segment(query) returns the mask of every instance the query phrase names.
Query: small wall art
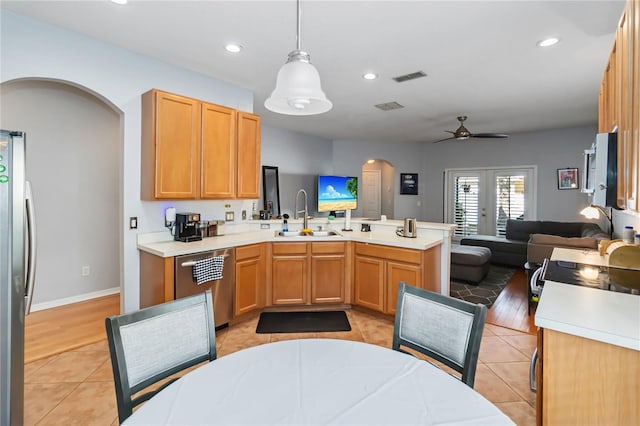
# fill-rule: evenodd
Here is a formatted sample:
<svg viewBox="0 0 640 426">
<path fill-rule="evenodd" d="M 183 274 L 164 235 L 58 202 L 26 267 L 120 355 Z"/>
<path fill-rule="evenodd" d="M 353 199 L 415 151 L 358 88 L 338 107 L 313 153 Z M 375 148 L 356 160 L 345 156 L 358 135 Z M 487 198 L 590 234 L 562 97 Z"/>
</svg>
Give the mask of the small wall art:
<svg viewBox="0 0 640 426">
<path fill-rule="evenodd" d="M 413 195 L 418 195 L 418 174 L 414 173 L 400 173 L 400 194 Z"/>
<path fill-rule="evenodd" d="M 564 168 L 562 169 L 558 169 L 558 190 L 573 189 L 579 189 L 578 178 L 578 168 Z"/>
</svg>

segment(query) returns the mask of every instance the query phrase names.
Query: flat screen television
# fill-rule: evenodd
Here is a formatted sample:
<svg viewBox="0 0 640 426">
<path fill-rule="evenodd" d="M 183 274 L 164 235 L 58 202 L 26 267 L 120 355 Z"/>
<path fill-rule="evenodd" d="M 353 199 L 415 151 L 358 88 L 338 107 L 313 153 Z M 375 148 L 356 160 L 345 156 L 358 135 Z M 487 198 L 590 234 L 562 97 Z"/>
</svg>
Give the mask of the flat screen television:
<svg viewBox="0 0 640 426">
<path fill-rule="evenodd" d="M 320 175 L 319 174 L 318 179 L 317 193 L 318 199 L 318 212 L 332 212 L 343 210 L 353 210 L 357 208 L 357 196 L 358 186 L 357 177 Z"/>
</svg>

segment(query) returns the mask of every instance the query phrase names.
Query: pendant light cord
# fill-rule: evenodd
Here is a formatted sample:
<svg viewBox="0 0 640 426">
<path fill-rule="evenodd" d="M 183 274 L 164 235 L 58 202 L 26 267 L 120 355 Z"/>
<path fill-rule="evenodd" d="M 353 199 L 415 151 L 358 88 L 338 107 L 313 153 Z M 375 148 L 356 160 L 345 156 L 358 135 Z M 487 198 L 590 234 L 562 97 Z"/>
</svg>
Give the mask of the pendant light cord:
<svg viewBox="0 0 640 426">
<path fill-rule="evenodd" d="M 301 24 L 301 17 L 300 4 L 300 0 L 296 0 L 297 8 L 297 39 L 296 37 L 297 45 L 297 50 L 300 51 L 301 49 L 301 28 L 300 30 Z"/>
</svg>

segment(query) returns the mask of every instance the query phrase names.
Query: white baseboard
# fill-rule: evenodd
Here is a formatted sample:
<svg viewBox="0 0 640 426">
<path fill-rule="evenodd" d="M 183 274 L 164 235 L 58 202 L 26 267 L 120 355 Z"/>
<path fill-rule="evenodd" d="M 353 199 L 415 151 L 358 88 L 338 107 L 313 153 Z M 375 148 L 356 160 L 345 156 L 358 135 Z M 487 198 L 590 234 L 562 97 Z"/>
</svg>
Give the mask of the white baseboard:
<svg viewBox="0 0 640 426">
<path fill-rule="evenodd" d="M 65 305 L 84 301 L 96 298 L 119 293 L 120 291 L 120 287 L 114 287 L 112 288 L 83 294 L 56 300 L 34 304 L 32 304 L 31 311 L 32 312 L 43 310 Z"/>
</svg>

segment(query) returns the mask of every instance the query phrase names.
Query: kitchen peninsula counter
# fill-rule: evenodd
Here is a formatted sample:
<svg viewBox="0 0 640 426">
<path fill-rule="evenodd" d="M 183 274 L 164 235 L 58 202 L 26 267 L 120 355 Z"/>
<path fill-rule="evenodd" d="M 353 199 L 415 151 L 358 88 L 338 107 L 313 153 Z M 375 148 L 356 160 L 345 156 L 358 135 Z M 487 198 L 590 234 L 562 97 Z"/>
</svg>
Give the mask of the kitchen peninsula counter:
<svg viewBox="0 0 640 426">
<path fill-rule="evenodd" d="M 141 307 L 173 299 L 174 258 L 228 248 L 235 248 L 256 257 L 248 257 L 246 269 L 244 263 L 236 265 L 242 271 L 249 271 L 257 277 L 259 282 L 266 283 L 266 303 L 284 303 L 271 293 L 280 291 L 280 277 L 295 273 L 300 274 L 298 287 L 303 288 L 302 296 L 292 299 L 304 303 L 311 289 L 306 288 L 308 279 L 315 286 L 319 279 L 328 279 L 317 271 L 322 271 L 321 263 L 344 263 L 337 269 L 344 270 L 340 292 L 341 296 L 334 295 L 326 300 L 342 300 L 347 304 L 351 303 L 352 295 L 371 296 L 363 287 L 358 287 L 363 270 L 355 271 L 362 262 L 376 263 L 385 280 L 380 288 L 388 288 L 376 308 L 390 312 L 394 289 L 387 284 L 388 280 L 404 280 L 449 295 L 449 270 L 451 238 L 456 225 L 424 222 L 418 222 L 418 238 L 407 238 L 396 235 L 396 230 L 404 224 L 401 220 L 376 221 L 361 219 L 351 221 L 351 231 L 343 231 L 344 223 L 338 219 L 330 224 L 326 219 L 312 219 L 307 226 L 314 230 L 321 231 L 334 230 L 340 235 L 322 236 L 279 236 L 278 232 L 282 229 L 282 220 L 249 221 L 238 224 L 227 225 L 228 234 L 186 243 L 173 240 L 168 231 L 143 234 L 138 234 L 137 247 L 140 253 L 141 271 Z M 249 299 L 263 300 L 263 284 L 260 284 Z M 289 220 L 289 229 L 293 231 L 302 229 L 302 220 Z M 247 278 L 238 279 L 236 286 L 246 286 Z M 236 313 L 248 311 L 238 302 Z M 369 227 L 371 231 L 361 232 L 362 227 Z M 380 296 L 378 288 L 373 294 Z M 236 294 L 243 294 L 243 290 L 237 290 Z"/>
<path fill-rule="evenodd" d="M 270 221 L 261 221 L 263 224 L 278 225 L 277 229 L 273 225 L 267 230 L 260 230 L 232 233 L 221 236 L 205 238 L 203 240 L 186 243 L 172 240 L 169 232 L 163 232 L 144 234 L 138 234 L 137 249 L 162 257 L 170 257 L 250 244 L 266 242 L 296 242 L 319 241 L 352 241 L 419 250 L 425 250 L 449 241 L 455 225 L 445 224 L 432 224 L 418 223 L 418 238 L 408 238 L 397 236 L 394 229 L 404 223 L 398 220 L 383 222 L 365 220 L 361 222 L 372 224 L 372 232 L 360 232 L 361 221 L 353 221 L 353 231 L 336 231 L 341 235 L 324 237 L 310 236 L 282 237 L 276 236 L 276 232 L 280 230 L 279 222 L 275 224 Z M 316 225 L 311 220 L 309 224 Z M 290 224 L 296 223 L 290 220 Z M 339 228 L 338 224 L 333 228 Z M 449 238 L 445 237 L 449 233 Z"/>
</svg>

